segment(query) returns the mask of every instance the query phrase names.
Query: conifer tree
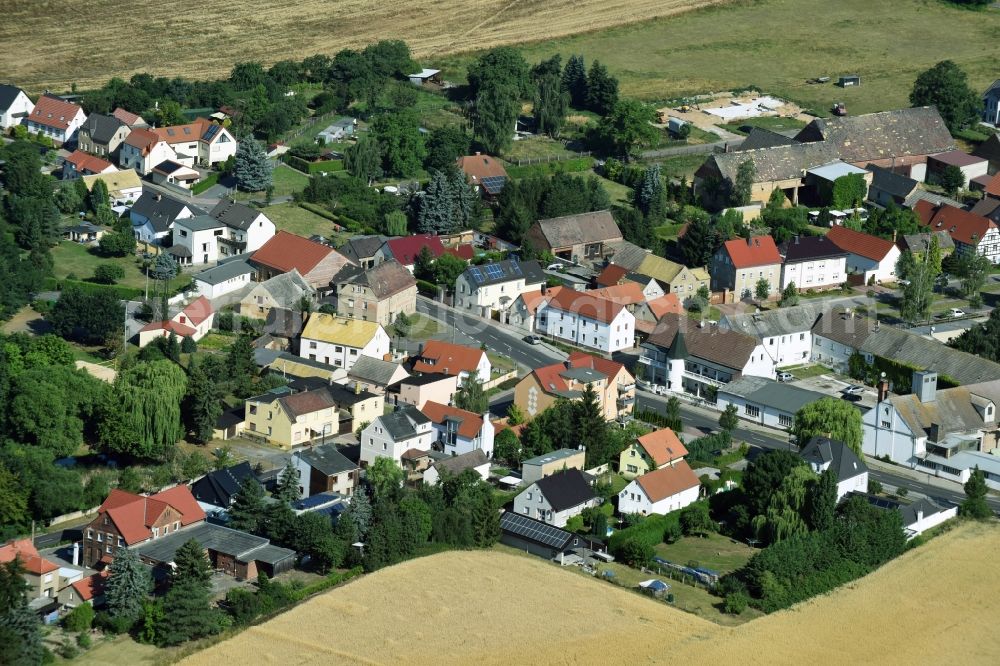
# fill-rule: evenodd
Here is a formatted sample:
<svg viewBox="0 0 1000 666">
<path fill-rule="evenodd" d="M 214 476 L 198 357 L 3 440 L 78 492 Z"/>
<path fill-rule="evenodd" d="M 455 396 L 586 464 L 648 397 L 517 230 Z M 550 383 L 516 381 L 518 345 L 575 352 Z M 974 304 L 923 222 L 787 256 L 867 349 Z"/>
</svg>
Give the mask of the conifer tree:
<svg viewBox="0 0 1000 666">
<path fill-rule="evenodd" d="M 272 169 L 262 144 L 251 138 L 240 139 L 234 158 L 233 171 L 238 189 L 249 192 L 262 192 L 272 183 Z"/>
<path fill-rule="evenodd" d="M 211 440 L 215 425 L 222 412 L 221 393 L 215 382 L 210 378 L 201 365 L 192 358 L 188 370 L 188 377 L 187 390 L 184 401 L 184 415 L 188 431 L 193 434 L 193 439 L 198 442 L 203 443 Z"/>
<path fill-rule="evenodd" d="M 563 88 L 570 94 L 570 103 L 574 108 L 581 109 L 586 108 L 587 102 L 587 75 L 583 57 L 579 55 L 572 55 L 568 60 L 564 69 L 562 79 Z"/>
<path fill-rule="evenodd" d="M 261 534 L 264 517 L 264 490 L 260 483 L 253 477 L 247 477 L 241 483 L 240 488 L 234 496 L 232 505 L 229 510 L 230 521 L 228 526 L 236 530 L 257 534 Z"/>
<path fill-rule="evenodd" d="M 151 591 L 152 585 L 148 570 L 134 551 L 126 548 L 119 548 L 109 568 L 109 574 L 105 587 L 104 594 L 109 613 L 113 619 L 131 624 L 140 617 L 143 603 Z"/>
<path fill-rule="evenodd" d="M 450 184 L 446 175 L 439 171 L 432 173 L 431 180 L 422 198 L 418 216 L 418 229 L 420 233 L 429 234 L 436 234 L 451 231 L 454 227 L 454 204 Z"/>
<path fill-rule="evenodd" d="M 279 475 L 278 480 L 277 487 L 274 493 L 274 497 L 281 501 L 289 504 L 299 499 L 300 495 L 299 490 L 299 480 L 298 471 L 289 459 L 284 468 Z"/>
</svg>

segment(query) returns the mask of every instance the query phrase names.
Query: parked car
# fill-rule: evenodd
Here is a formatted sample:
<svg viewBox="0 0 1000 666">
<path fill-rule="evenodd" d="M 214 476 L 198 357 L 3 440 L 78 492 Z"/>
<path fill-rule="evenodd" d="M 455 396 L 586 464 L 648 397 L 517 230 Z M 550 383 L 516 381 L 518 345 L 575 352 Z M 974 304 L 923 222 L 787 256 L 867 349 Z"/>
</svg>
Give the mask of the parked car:
<svg viewBox="0 0 1000 666">
<path fill-rule="evenodd" d="M 863 386 L 857 385 L 849 385 L 843 389 L 842 393 L 846 395 L 853 396 L 859 396 L 863 395 L 865 390 Z"/>
<path fill-rule="evenodd" d="M 776 376 L 779 382 L 788 382 L 794 380 L 794 375 L 788 372 L 778 372 Z"/>
<path fill-rule="evenodd" d="M 951 308 L 949 311 L 949 316 L 954 317 L 952 318 L 963 317 L 967 314 L 962 310 L 958 308 Z"/>
<path fill-rule="evenodd" d="M 533 345 L 541 344 L 542 340 L 540 336 L 532 334 L 533 335 L 528 335 L 523 338 L 525 341 Z"/>
<path fill-rule="evenodd" d="M 552 263 L 552 264 L 547 265 L 546 270 L 559 270 L 564 266 L 560 263 Z"/>
<path fill-rule="evenodd" d="M 900 279 L 897 281 L 897 285 L 903 287 L 908 286 L 911 284 L 909 280 L 904 279 Z"/>
</svg>

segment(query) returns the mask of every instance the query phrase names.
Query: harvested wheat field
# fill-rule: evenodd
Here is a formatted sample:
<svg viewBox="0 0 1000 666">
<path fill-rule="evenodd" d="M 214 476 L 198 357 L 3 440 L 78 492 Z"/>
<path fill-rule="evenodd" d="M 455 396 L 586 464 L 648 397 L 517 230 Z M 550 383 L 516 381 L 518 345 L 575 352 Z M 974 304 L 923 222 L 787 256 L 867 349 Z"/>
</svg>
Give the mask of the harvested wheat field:
<svg viewBox="0 0 1000 666">
<path fill-rule="evenodd" d="M 405 39 L 418 56 L 468 51 L 505 44 L 550 38 L 671 15 L 692 8 L 718 4 L 726 0 L 410 0 L 401 3 L 378 0 L 243 0 L 237 3 L 220 0 L 136 0 L 125 7 L 116 0 L 0 0 L 0 80 L 9 80 L 36 92 L 44 87 L 64 88 L 75 82 L 82 88 L 101 85 L 110 78 L 145 71 L 158 75 L 208 78 L 228 73 L 235 61 L 256 59 L 269 63 L 284 59 L 298 59 L 318 53 L 332 54 L 343 48 L 363 46 L 380 39 Z"/>
<path fill-rule="evenodd" d="M 269 664 L 371 663 L 375 664 L 648 663 L 720 664 L 883 663 L 1000 663 L 1000 639 L 993 626 L 1000 609 L 1000 577 L 993 572 L 995 552 L 1000 552 L 1000 527 L 966 524 L 907 554 L 869 577 L 827 596 L 730 630 L 613 586 L 568 572 L 541 560 L 498 552 L 451 552 L 403 563 L 326 593 L 266 623 L 183 661 L 193 666 L 238 663 Z"/>
</svg>

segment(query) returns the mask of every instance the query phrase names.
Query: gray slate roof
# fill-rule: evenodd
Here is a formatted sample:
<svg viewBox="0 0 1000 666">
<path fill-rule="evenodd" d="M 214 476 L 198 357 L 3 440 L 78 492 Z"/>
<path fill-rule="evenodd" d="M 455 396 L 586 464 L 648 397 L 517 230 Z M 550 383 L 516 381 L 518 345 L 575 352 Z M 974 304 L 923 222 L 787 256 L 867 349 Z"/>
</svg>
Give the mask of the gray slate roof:
<svg viewBox="0 0 1000 666">
<path fill-rule="evenodd" d="M 840 441 L 818 436 L 812 438 L 799 454 L 802 459 L 809 463 L 821 466 L 829 464 L 829 469 L 833 471 L 838 482 L 846 481 L 867 472 L 868 468 L 852 449 Z"/>
<path fill-rule="evenodd" d="M 911 193 L 904 201 L 903 206 L 909 208 L 914 208 L 917 202 L 923 200 L 931 202 L 935 206 L 949 205 L 958 208 L 963 208 L 964 204 L 946 196 L 918 188 Z"/>
<path fill-rule="evenodd" d="M 7 84 L 0 84 L 0 110 L 5 111 L 10 108 L 22 90 L 15 86 Z"/>
<path fill-rule="evenodd" d="M 108 144 L 121 127 L 126 127 L 125 123 L 113 116 L 94 113 L 87 116 L 86 120 L 79 129 L 89 133 L 93 141 L 102 144 Z"/>
<path fill-rule="evenodd" d="M 221 222 L 207 215 L 195 215 L 195 216 L 178 220 L 175 223 L 193 231 L 205 231 L 213 229 L 220 228 L 224 226 Z"/>
<path fill-rule="evenodd" d="M 294 306 L 302 296 L 311 294 L 315 292 L 294 267 L 290 272 L 280 274 L 264 282 L 259 285 L 269 292 L 276 302 L 290 306 Z"/>
<path fill-rule="evenodd" d="M 406 405 L 391 414 L 379 417 L 383 426 L 394 441 L 400 441 L 417 436 L 416 426 L 432 422 L 413 405 Z"/>
<path fill-rule="evenodd" d="M 594 499 L 596 495 L 579 469 L 570 468 L 545 477 L 534 482 L 538 489 L 556 512 L 575 507 Z"/>
<path fill-rule="evenodd" d="M 791 307 L 782 308 L 755 313 L 725 315 L 720 322 L 720 326 L 755 336 L 761 340 L 765 338 L 804 332 L 810 330 L 822 313 L 829 310 L 829 305 L 821 302 L 814 302 Z"/>
<path fill-rule="evenodd" d="M 374 257 L 375 255 L 387 239 L 387 236 L 375 235 L 370 236 L 360 236 L 353 238 L 346 243 L 339 249 L 342 253 L 355 259 L 356 260 Z"/>
<path fill-rule="evenodd" d="M 753 376 L 740 376 L 719 389 L 719 394 L 729 394 L 743 398 L 757 404 L 773 408 L 789 414 L 794 414 L 805 405 L 826 397 L 821 393 L 800 388 L 793 385 L 776 381 L 768 378 Z"/>
<path fill-rule="evenodd" d="M 440 473 L 445 471 L 453 475 L 457 475 L 467 469 L 471 469 L 489 462 L 484 450 L 477 448 L 470 452 L 450 457 L 437 462 L 433 466 Z"/>
<path fill-rule="evenodd" d="M 937 238 L 939 248 L 943 250 L 954 250 L 954 244 L 953 240 L 947 231 L 942 230 L 931 233 L 923 233 L 903 235 L 898 243 L 902 249 L 908 249 L 914 252 L 921 253 L 929 246 L 932 236 Z M 996 203 L 1000 206 L 1000 200 Z"/>
<path fill-rule="evenodd" d="M 750 132 L 747 137 L 740 145 L 737 151 L 749 150 L 794 144 L 798 142 L 793 138 L 771 130 L 759 127 L 752 127 Z"/>
<path fill-rule="evenodd" d="M 637 271 L 643 261 L 652 252 L 628 241 L 623 240 L 612 243 L 609 249 L 613 255 L 611 260 L 613 264 L 620 266 L 630 271 Z"/>
<path fill-rule="evenodd" d="M 311 467 L 328 476 L 354 470 L 359 467 L 346 457 L 332 444 L 327 444 L 294 453 Z"/>
<path fill-rule="evenodd" d="M 350 378 L 369 382 L 376 385 L 383 386 L 387 386 L 391 378 L 401 366 L 399 364 L 367 356 L 360 356 L 348 373 Z"/>
<path fill-rule="evenodd" d="M 836 154 L 836 158 L 852 163 L 896 157 L 927 155 L 953 150 L 956 144 L 935 107 L 917 107 L 868 114 L 814 120 L 796 135 L 797 140 L 807 142 L 825 142 Z"/>
<path fill-rule="evenodd" d="M 778 247 L 786 263 L 816 260 L 822 258 L 845 257 L 848 253 L 842 250 L 831 241 L 827 240 L 825 236 L 797 236 Z"/>
<path fill-rule="evenodd" d="M 272 307 L 268 313 L 263 329 L 263 333 L 273 336 L 291 339 L 296 337 L 300 334 L 303 327 L 303 317 L 301 313 L 287 308 L 276 307 Z"/>
<path fill-rule="evenodd" d="M 918 181 L 901 174 L 895 173 L 888 169 L 870 164 L 865 168 L 873 174 L 872 188 L 883 191 L 900 200 L 904 200 L 913 193 L 918 186 Z"/>
<path fill-rule="evenodd" d="M 203 522 L 142 544 L 135 548 L 138 554 L 159 562 L 168 563 L 173 561 L 177 550 L 186 542 L 193 539 L 205 548 L 235 557 L 239 562 L 263 561 L 273 564 L 295 556 L 294 551 L 271 545 L 267 539 L 211 523 Z"/>
<path fill-rule="evenodd" d="M 714 163 L 720 175 L 734 183 L 739 168 L 742 163 L 749 160 L 754 164 L 756 174 L 753 181 L 758 182 L 797 179 L 801 178 L 805 170 L 828 163 L 839 158 L 833 147 L 825 143 L 801 143 L 757 149 L 715 154 L 709 157 L 707 165 Z"/>
<path fill-rule="evenodd" d="M 412 274 L 395 259 L 389 259 L 368 270 L 353 264 L 346 264 L 331 281 L 337 284 L 367 286 L 379 300 L 384 299 L 410 288 L 416 288 L 416 280 Z"/>
<path fill-rule="evenodd" d="M 582 244 L 615 241 L 622 239 L 622 235 L 610 212 L 605 210 L 540 220 L 536 223 L 550 246 L 556 248 Z"/>
<path fill-rule="evenodd" d="M 210 211 L 210 216 L 229 227 L 246 231 L 258 216 L 262 215 L 261 211 L 241 203 L 230 200 L 223 199 Z"/>
<path fill-rule="evenodd" d="M 172 197 L 149 191 L 144 191 L 140 197 L 136 200 L 131 209 L 131 213 L 148 219 L 154 230 L 158 233 L 166 232 L 186 207 L 194 215 L 208 215 L 202 209 Z"/>
<path fill-rule="evenodd" d="M 216 285 L 238 276 L 254 273 L 254 269 L 248 262 L 249 254 L 245 254 L 230 258 L 214 267 L 201 271 L 193 276 L 195 280 L 211 285 Z"/>
</svg>

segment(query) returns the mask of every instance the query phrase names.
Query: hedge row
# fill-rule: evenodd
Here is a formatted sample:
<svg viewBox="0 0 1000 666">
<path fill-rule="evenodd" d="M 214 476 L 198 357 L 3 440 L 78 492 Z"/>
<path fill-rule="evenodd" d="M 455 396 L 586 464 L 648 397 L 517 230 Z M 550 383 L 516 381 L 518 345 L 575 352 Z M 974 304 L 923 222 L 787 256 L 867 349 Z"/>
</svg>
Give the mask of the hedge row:
<svg viewBox="0 0 1000 666">
<path fill-rule="evenodd" d="M 217 172 L 213 172 L 206 177 L 206 178 L 192 186 L 191 190 L 193 194 L 200 194 L 217 184 L 221 174 Z"/>
<path fill-rule="evenodd" d="M 323 161 L 311 162 L 287 153 L 280 158 L 287 165 L 299 171 L 310 175 L 323 172 L 336 172 L 344 170 L 343 160 L 336 159 Z"/>
<path fill-rule="evenodd" d="M 344 572 L 330 574 L 323 579 L 295 591 L 293 598 L 297 601 L 301 600 L 316 593 L 326 590 L 349 580 L 362 574 L 364 569 L 359 566 Z"/>
<path fill-rule="evenodd" d="M 106 285 L 83 281 L 66 279 L 59 280 L 53 277 L 46 277 L 43 283 L 43 290 L 48 291 L 61 291 L 66 288 L 71 286 L 76 287 L 86 293 L 92 293 L 110 290 L 116 293 L 121 300 L 139 300 L 143 294 L 143 290 L 139 288 L 120 286 L 122 285 Z"/>
<path fill-rule="evenodd" d="M 582 157 L 565 160 L 520 166 L 507 166 L 506 170 L 509 178 L 518 179 L 536 176 L 545 176 L 557 173 L 570 173 L 587 171 L 593 168 L 595 160 L 591 157 Z"/>
<path fill-rule="evenodd" d="M 324 207 L 320 205 L 307 202 L 299 202 L 299 206 L 302 208 L 328 220 L 339 223 L 338 217 Z"/>
</svg>

